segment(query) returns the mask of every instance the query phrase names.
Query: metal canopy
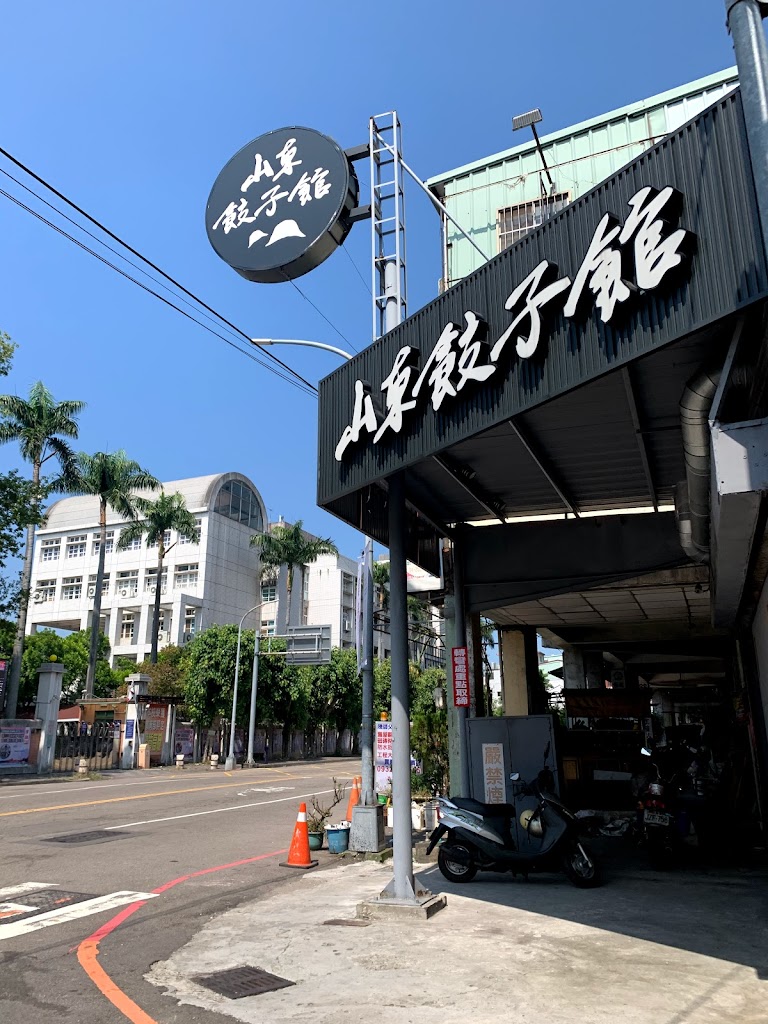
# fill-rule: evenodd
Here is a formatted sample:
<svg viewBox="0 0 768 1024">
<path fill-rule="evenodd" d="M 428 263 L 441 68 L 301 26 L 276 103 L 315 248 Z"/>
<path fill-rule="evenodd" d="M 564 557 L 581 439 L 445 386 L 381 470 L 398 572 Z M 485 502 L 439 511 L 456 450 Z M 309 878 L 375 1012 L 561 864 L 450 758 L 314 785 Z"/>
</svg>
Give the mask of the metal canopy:
<svg viewBox="0 0 768 1024">
<path fill-rule="evenodd" d="M 732 93 L 494 259 L 326 378 L 320 385 L 318 504 L 387 545 L 387 477 L 401 471 L 409 514 L 407 557 L 431 572 L 439 573 L 439 539 L 456 524 L 534 516 L 574 516 L 607 509 L 668 506 L 684 470 L 678 406 L 685 382 L 705 364 L 722 365 L 735 313 L 760 302 L 768 292 L 768 283 L 738 93 Z M 617 326 L 601 324 L 595 309 L 579 327 L 555 315 L 535 359 L 514 360 L 502 376 L 464 392 L 437 414 L 426 399 L 404 415 L 402 431 L 390 432 L 375 445 L 368 434 L 337 462 L 333 453 L 344 429 L 352 420 L 356 380 L 369 387 L 380 424 L 385 414 L 383 384 L 401 347 L 410 345 L 423 368 L 447 322 L 463 323 L 469 309 L 487 320 L 489 340 L 499 337 L 510 324 L 504 300 L 542 258 L 554 261 L 573 279 L 603 213 L 613 212 L 623 220 L 628 199 L 644 185 L 676 187 L 685 197 L 680 224 L 697 235 L 698 247 L 687 276 L 663 294 L 641 296 Z"/>
</svg>

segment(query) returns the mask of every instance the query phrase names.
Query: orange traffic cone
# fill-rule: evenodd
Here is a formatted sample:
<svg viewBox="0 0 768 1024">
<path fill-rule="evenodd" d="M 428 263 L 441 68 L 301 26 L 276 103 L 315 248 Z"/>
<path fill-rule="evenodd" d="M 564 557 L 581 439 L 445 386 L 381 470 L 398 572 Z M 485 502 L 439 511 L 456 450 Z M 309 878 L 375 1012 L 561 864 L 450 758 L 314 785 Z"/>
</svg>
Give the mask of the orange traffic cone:
<svg viewBox="0 0 768 1024">
<path fill-rule="evenodd" d="M 362 777 L 355 776 L 353 779 L 353 784 L 346 812 L 346 820 L 351 821 L 354 806 L 358 804 L 360 800 L 360 789 L 362 781 Z"/>
<path fill-rule="evenodd" d="M 318 861 L 313 861 L 310 857 L 309 842 L 307 822 L 306 803 L 301 803 L 289 851 L 287 862 L 280 862 L 280 866 L 304 869 L 308 869 L 318 865 Z"/>
</svg>

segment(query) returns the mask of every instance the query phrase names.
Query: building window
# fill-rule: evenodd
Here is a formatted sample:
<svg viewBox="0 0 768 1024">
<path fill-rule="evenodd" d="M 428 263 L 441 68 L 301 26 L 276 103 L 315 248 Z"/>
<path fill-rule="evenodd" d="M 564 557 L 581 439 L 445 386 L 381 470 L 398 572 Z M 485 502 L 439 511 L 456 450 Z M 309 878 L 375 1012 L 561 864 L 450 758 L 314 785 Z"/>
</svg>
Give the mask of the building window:
<svg viewBox="0 0 768 1024">
<path fill-rule="evenodd" d="M 164 548 L 169 548 L 171 541 L 171 531 L 167 529 L 164 533 L 163 540 Z M 147 544 L 147 548 L 157 548 L 158 544 L 157 540 L 150 542 L 148 539 Z"/>
<path fill-rule="evenodd" d="M 275 619 L 261 619 L 260 636 L 275 636 Z"/>
<path fill-rule="evenodd" d="M 184 564 L 176 566 L 174 578 L 174 588 L 187 587 L 192 587 L 197 585 L 198 579 L 198 571 L 199 567 L 196 562 L 195 564 Z"/>
<path fill-rule="evenodd" d="M 117 595 L 122 597 L 129 596 L 134 597 L 138 592 L 138 578 L 139 574 L 138 570 L 131 570 L 118 572 L 116 582 L 116 591 Z"/>
<path fill-rule="evenodd" d="M 197 609 L 193 607 L 185 607 L 184 632 L 184 640 L 191 640 L 196 632 L 197 626 Z"/>
<path fill-rule="evenodd" d="M 105 553 L 106 554 L 112 553 L 114 546 L 114 530 L 106 532 Z M 93 538 L 92 549 L 92 555 L 96 556 L 99 554 L 100 544 L 100 534 L 95 534 Z"/>
<path fill-rule="evenodd" d="M 82 576 L 74 577 L 64 578 L 62 582 L 62 600 L 80 600 L 82 592 Z"/>
<path fill-rule="evenodd" d="M 498 213 L 497 227 L 498 235 L 498 251 L 500 252 L 516 242 L 530 231 L 539 226 L 570 203 L 569 193 L 558 193 L 552 196 L 543 197 L 513 206 L 500 209 Z"/>
<path fill-rule="evenodd" d="M 236 481 L 231 481 L 222 485 L 217 495 L 214 508 L 216 512 L 241 523 L 254 530 L 261 531 L 264 526 L 260 503 L 255 494 L 247 484 Z"/>
<path fill-rule="evenodd" d="M 180 546 L 189 545 L 196 545 L 200 543 L 202 527 L 202 519 L 198 518 L 196 520 L 196 529 L 194 535 L 191 537 L 181 534 L 179 534 L 178 542 Z"/>
<path fill-rule="evenodd" d="M 41 561 L 51 561 L 59 559 L 60 545 L 60 538 L 56 538 L 54 539 L 44 539 L 41 543 Z"/>
<path fill-rule="evenodd" d="M 275 602 L 277 598 L 277 589 L 276 584 L 262 584 L 261 589 L 261 600 L 265 603 Z"/>
<path fill-rule="evenodd" d="M 104 573 L 102 581 L 102 596 L 106 596 L 109 594 L 110 584 L 110 573 Z M 95 597 L 96 575 L 94 574 L 89 576 L 88 597 Z"/>
<path fill-rule="evenodd" d="M 134 642 L 135 622 L 135 614 L 132 612 L 125 612 L 122 616 L 120 638 L 121 642 L 131 644 Z"/>
<path fill-rule="evenodd" d="M 87 535 L 67 536 L 66 549 L 66 558 L 84 557 L 87 549 Z"/>
<path fill-rule="evenodd" d="M 155 589 L 157 580 L 157 568 L 146 570 L 144 592 L 155 593 Z M 167 566 L 163 570 L 161 580 L 161 593 L 166 593 L 167 587 Z"/>
<path fill-rule="evenodd" d="M 127 546 L 123 549 L 127 551 L 140 550 L 142 545 L 142 541 L 141 537 L 134 537 L 127 545 Z"/>
<path fill-rule="evenodd" d="M 39 580 L 34 588 L 34 603 L 46 603 L 55 601 L 56 591 L 56 580 Z"/>
<path fill-rule="evenodd" d="M 172 616 L 170 610 L 160 609 L 159 616 L 158 615 L 160 639 L 164 639 L 168 638 L 161 635 L 165 634 L 170 634 L 171 628 L 171 620 Z"/>
</svg>

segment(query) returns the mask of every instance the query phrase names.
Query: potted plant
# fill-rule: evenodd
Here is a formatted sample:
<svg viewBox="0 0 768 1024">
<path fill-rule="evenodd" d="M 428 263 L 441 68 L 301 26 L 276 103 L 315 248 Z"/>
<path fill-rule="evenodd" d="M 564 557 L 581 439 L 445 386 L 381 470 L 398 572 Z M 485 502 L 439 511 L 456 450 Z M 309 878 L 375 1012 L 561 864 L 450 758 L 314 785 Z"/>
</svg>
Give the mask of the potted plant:
<svg viewBox="0 0 768 1024">
<path fill-rule="evenodd" d="M 323 843 L 325 824 L 335 807 L 344 799 L 346 792 L 346 785 L 333 777 L 334 788 L 332 801 L 328 806 L 320 805 L 317 796 L 313 795 L 310 800 L 310 809 L 307 815 L 307 821 L 310 850 L 321 850 Z"/>
</svg>

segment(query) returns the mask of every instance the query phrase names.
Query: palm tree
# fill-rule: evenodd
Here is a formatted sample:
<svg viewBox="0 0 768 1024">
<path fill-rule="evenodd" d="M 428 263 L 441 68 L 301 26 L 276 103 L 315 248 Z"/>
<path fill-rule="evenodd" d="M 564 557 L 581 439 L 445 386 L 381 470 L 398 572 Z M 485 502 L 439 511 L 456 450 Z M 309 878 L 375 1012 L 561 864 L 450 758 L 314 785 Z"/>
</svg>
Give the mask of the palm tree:
<svg viewBox="0 0 768 1024">
<path fill-rule="evenodd" d="M 291 604 L 294 572 L 296 568 L 302 568 L 324 554 L 339 554 L 336 545 L 329 539 L 315 538 L 304 533 L 302 529 L 302 521 L 298 520 L 294 525 L 280 524 L 274 527 L 270 533 L 259 534 L 251 539 L 251 545 L 260 548 L 262 578 L 270 575 L 283 566 L 287 568 L 287 609 L 286 624 L 291 625 Z"/>
<path fill-rule="evenodd" d="M 39 380 L 31 388 L 27 400 L 14 395 L 0 395 L 0 415 L 4 418 L 0 425 L 0 444 L 18 440 L 22 457 L 32 465 L 32 481 L 33 497 L 39 506 L 47 492 L 54 491 L 67 491 L 74 472 L 75 455 L 65 438 L 78 438 L 78 426 L 76 419 L 85 406 L 84 402 L 75 400 L 55 401 L 51 393 Z M 14 718 L 16 713 L 31 580 L 34 524 L 27 527 L 18 616 L 10 669 L 6 707 L 7 718 Z M 59 475 L 45 485 L 41 486 L 41 469 L 51 457 L 58 462 Z"/>
<path fill-rule="evenodd" d="M 90 647 L 85 692 L 86 699 L 93 696 L 96 666 L 99 646 L 99 631 L 106 547 L 107 519 L 108 508 L 126 520 L 132 521 L 138 518 L 135 489 L 157 489 L 161 483 L 136 462 L 129 459 L 123 449 L 113 453 L 98 452 L 93 455 L 78 453 L 76 465 L 76 478 L 71 488 L 73 492 L 99 497 L 99 524 L 100 528 L 99 557 L 91 621 Z"/>
<path fill-rule="evenodd" d="M 158 544 L 158 557 L 152 629 L 150 663 L 157 664 L 160 604 L 162 589 L 162 574 L 164 558 L 173 545 L 166 546 L 166 534 L 175 529 L 179 535 L 191 538 L 195 536 L 197 529 L 196 519 L 187 509 L 184 496 L 177 492 L 169 496 L 163 491 L 154 501 L 136 496 L 134 503 L 138 513 L 142 518 L 131 522 L 121 533 L 118 543 L 119 549 L 125 549 L 133 542 L 146 535 L 148 545 Z"/>
<path fill-rule="evenodd" d="M 378 642 L 377 659 L 379 663 L 384 662 L 384 643 L 385 627 L 388 623 L 389 591 L 388 587 L 390 579 L 389 563 L 378 561 L 373 564 L 373 582 L 376 589 L 378 610 L 374 617 L 378 627 Z"/>
</svg>

